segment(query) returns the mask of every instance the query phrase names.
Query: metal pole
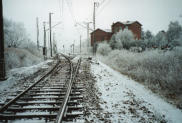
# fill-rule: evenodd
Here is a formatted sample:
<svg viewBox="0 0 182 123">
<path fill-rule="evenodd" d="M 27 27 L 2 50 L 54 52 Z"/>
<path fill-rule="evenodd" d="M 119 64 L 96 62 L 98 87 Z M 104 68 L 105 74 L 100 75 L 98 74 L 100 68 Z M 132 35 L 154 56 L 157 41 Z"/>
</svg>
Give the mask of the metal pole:
<svg viewBox="0 0 182 123">
<path fill-rule="evenodd" d="M 52 56 L 52 47 L 51 34 L 51 14 L 52 14 L 54 13 L 49 13 L 49 23 L 50 35 L 50 48 L 51 58 Z"/>
<path fill-rule="evenodd" d="M 43 50 L 44 60 L 46 60 L 47 54 L 46 41 L 46 22 L 43 22 L 44 30 L 44 46 Z"/>
<path fill-rule="evenodd" d="M 55 33 L 53 33 L 53 49 L 55 55 L 56 53 L 56 42 L 55 37 Z"/>
<path fill-rule="evenodd" d="M 96 2 L 94 2 L 94 6 L 93 19 L 93 28 L 94 30 L 92 31 L 95 31 L 95 12 Z M 95 36 L 93 32 L 93 54 L 94 56 L 96 51 L 95 46 Z"/>
<path fill-rule="evenodd" d="M 0 5 L 0 21 L 1 19 L 0 24 L 0 81 L 6 80 L 6 75 L 5 66 L 4 51 L 4 37 L 3 22 L 3 9 L 2 0 L 1 0 Z"/>
<path fill-rule="evenodd" d="M 63 46 L 63 51 L 65 54 L 64 44 Z"/>
<path fill-rule="evenodd" d="M 72 45 L 70 45 L 70 55 L 72 52 Z"/>
<path fill-rule="evenodd" d="M 81 53 L 81 34 L 80 36 L 80 55 Z"/>
<path fill-rule="evenodd" d="M 87 24 L 87 51 L 88 53 L 89 43 L 89 21 Z"/>
<path fill-rule="evenodd" d="M 39 21 L 37 16 L 36 20 L 37 26 L 37 48 L 39 51 Z"/>
<path fill-rule="evenodd" d="M 73 53 L 74 55 L 74 51 L 75 41 L 74 39 L 73 48 Z"/>
</svg>

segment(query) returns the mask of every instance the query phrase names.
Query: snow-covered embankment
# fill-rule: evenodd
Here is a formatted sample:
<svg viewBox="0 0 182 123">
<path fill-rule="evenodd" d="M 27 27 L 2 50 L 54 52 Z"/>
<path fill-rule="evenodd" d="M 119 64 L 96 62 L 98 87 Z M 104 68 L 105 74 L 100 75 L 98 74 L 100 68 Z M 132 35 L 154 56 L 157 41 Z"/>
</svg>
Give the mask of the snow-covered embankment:
<svg viewBox="0 0 182 123">
<path fill-rule="evenodd" d="M 182 119 L 182 114 L 181 110 L 177 109 L 173 105 L 169 104 L 159 97 L 147 89 L 142 85 L 115 71 L 106 65 L 100 62 L 98 63 L 100 64 L 92 64 L 91 67 L 92 74 L 96 76 L 97 83 L 96 84 L 97 87 L 100 92 L 97 94 L 99 95 L 101 99 L 101 103 L 100 104 L 103 109 L 110 114 L 111 114 L 109 118 L 113 122 L 161 122 L 159 121 L 174 123 L 181 123 Z"/>
</svg>

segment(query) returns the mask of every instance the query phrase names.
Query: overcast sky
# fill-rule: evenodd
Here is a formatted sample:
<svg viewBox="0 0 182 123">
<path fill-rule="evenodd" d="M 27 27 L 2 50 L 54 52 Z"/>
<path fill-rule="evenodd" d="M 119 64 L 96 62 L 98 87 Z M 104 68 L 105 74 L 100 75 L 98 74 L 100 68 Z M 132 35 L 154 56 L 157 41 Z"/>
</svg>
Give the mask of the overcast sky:
<svg viewBox="0 0 182 123">
<path fill-rule="evenodd" d="M 39 17 L 40 33 L 40 41 L 43 42 L 42 38 L 43 36 L 43 21 L 48 21 L 48 17 L 49 12 L 55 13 L 52 16 L 52 26 L 60 21 L 63 22 L 52 31 L 56 33 L 56 39 L 60 48 L 62 48 L 62 45 L 68 45 L 72 44 L 74 40 L 78 45 L 80 35 L 82 35 L 82 39 L 86 39 L 86 29 L 79 26 L 75 26 L 76 21 L 82 24 L 85 21 L 92 21 L 93 15 L 93 4 L 94 0 L 34 0 L 3 0 L 3 4 L 4 16 L 15 21 L 24 23 L 24 25 L 30 35 L 31 39 L 36 42 L 36 17 Z M 180 19 L 180 15 L 182 15 L 182 0 L 97 0 L 97 2 L 103 3 L 97 8 L 96 19 L 96 27 L 103 29 L 110 29 L 113 22 L 120 21 L 133 21 L 138 20 L 143 26 L 143 30 L 151 30 L 155 34 L 161 30 L 167 30 L 170 21 L 176 21 L 182 22 L 182 16 Z M 92 25 L 89 26 L 93 27 Z"/>
</svg>

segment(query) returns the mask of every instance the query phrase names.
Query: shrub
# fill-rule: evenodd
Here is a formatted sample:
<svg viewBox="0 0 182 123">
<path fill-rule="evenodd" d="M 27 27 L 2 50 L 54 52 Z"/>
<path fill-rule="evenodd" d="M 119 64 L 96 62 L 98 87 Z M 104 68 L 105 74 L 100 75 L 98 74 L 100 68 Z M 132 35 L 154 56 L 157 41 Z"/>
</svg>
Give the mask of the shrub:
<svg viewBox="0 0 182 123">
<path fill-rule="evenodd" d="M 110 45 L 112 49 L 123 49 L 121 48 L 129 49 L 130 48 L 132 43 L 135 41 L 134 38 L 133 34 L 130 30 L 126 29 L 122 30 L 121 30 L 117 33 L 113 35 L 110 41 Z"/>
<path fill-rule="evenodd" d="M 109 54 L 108 53 L 112 50 L 111 49 L 109 45 L 110 44 L 108 44 L 105 42 L 101 43 L 98 44 L 97 52 L 102 55 L 104 56 Z"/>
<path fill-rule="evenodd" d="M 102 61 L 117 70 L 124 74 L 125 74 L 140 82 L 141 82 L 153 90 L 165 95 L 173 94 L 177 96 L 179 96 L 182 92 L 182 56 L 181 51 L 182 53 L 182 47 L 176 47 L 176 48 L 170 51 L 170 50 L 165 51 L 157 49 L 153 50 L 148 50 L 141 53 L 136 53 L 125 50 L 114 50 L 109 53 L 107 57 L 102 57 Z"/>
</svg>

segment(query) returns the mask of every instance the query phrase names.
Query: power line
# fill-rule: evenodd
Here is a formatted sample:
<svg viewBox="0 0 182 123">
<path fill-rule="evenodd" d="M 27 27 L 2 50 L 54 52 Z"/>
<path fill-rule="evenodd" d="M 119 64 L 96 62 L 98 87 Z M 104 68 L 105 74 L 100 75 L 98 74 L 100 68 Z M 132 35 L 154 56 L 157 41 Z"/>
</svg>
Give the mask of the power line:
<svg viewBox="0 0 182 123">
<path fill-rule="evenodd" d="M 59 1 L 59 4 L 60 14 L 60 18 L 62 18 L 62 14 L 61 5 L 61 0 L 57 0 Z"/>
<path fill-rule="evenodd" d="M 74 23 L 74 25 L 77 23 L 74 15 L 71 9 L 71 7 L 68 2 L 67 0 L 66 1 L 66 3 L 69 9 L 72 19 Z M 79 30 L 74 26 L 76 30 L 78 33 L 79 34 L 81 34 Z"/>
<path fill-rule="evenodd" d="M 61 21 L 51 27 L 52 29 L 56 27 L 58 25 L 62 23 Z M 47 29 L 45 30 L 47 31 L 51 29 L 49 28 Z"/>
<path fill-rule="evenodd" d="M 105 2 L 107 2 L 103 5 L 105 6 L 102 6 L 102 7 L 96 14 L 97 17 L 104 9 L 111 1 L 112 0 L 106 0 L 108 1 L 104 0 L 103 4 Z"/>
</svg>

